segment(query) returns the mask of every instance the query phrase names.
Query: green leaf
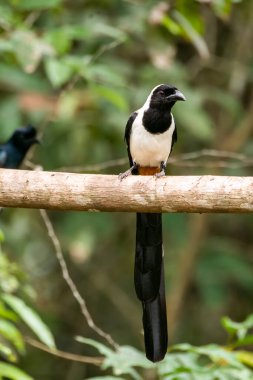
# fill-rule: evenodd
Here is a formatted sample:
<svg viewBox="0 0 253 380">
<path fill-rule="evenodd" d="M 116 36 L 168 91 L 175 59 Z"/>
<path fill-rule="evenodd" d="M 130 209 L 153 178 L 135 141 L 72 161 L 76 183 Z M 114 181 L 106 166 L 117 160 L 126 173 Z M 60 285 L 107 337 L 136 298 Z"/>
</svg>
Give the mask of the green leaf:
<svg viewBox="0 0 253 380">
<path fill-rule="evenodd" d="M 92 29 L 94 33 L 99 34 L 101 34 L 110 37 L 115 40 L 115 39 L 122 42 L 126 39 L 127 35 L 121 30 L 110 25 L 103 23 L 102 19 L 97 21 L 99 22 L 95 23 L 91 21 L 89 24 L 90 28 Z"/>
<path fill-rule="evenodd" d="M 2 298 L 19 316 L 27 325 L 37 336 L 44 344 L 51 348 L 55 348 L 55 344 L 54 339 L 51 332 L 41 319 L 36 312 L 29 307 L 20 299 L 12 295 L 5 294 Z"/>
<path fill-rule="evenodd" d="M 85 40 L 91 37 L 91 32 L 87 26 L 83 25 L 65 25 L 61 27 L 56 29 L 46 31 L 45 36 L 44 35 L 45 40 L 49 42 L 59 54 L 63 54 L 68 52 L 72 45 L 72 41 L 77 40 Z"/>
<path fill-rule="evenodd" d="M 16 322 L 17 320 L 18 319 L 16 314 L 12 311 L 6 308 L 3 302 L 2 303 L 0 299 L 0 317 L 2 317 L 6 319 L 11 320 L 11 321 Z"/>
<path fill-rule="evenodd" d="M 240 339 L 235 342 L 232 343 L 233 347 L 245 346 L 249 345 L 253 345 L 253 335 L 248 335 L 246 336 L 245 337 L 245 338 Z"/>
<path fill-rule="evenodd" d="M 103 344 L 94 340 L 82 337 L 83 336 L 77 336 L 76 339 L 78 342 L 86 344 L 91 346 L 95 348 L 99 351 L 99 353 L 105 356 L 108 356 L 112 354 L 113 353 L 112 349 L 109 348 Z"/>
<path fill-rule="evenodd" d="M 3 231 L 0 229 L 0 242 L 1 244 L 4 240 L 5 239 Z"/>
<path fill-rule="evenodd" d="M 136 367 L 138 366 L 144 368 L 154 368 L 155 365 L 149 361 L 147 359 L 143 352 L 138 351 L 138 350 L 133 347 L 129 346 L 120 346 L 114 358 L 115 362 L 118 366 L 122 368 L 126 367 Z M 128 373 L 126 372 L 121 372 L 124 373 Z"/>
<path fill-rule="evenodd" d="M 247 317 L 244 322 L 241 323 L 248 329 L 252 328 L 253 326 L 253 314 L 252 314 L 248 316 Z"/>
<path fill-rule="evenodd" d="M 98 349 L 101 354 L 105 356 L 105 359 L 101 368 L 105 369 L 112 368 L 114 374 L 119 375 L 128 374 L 133 378 L 137 380 L 141 380 L 140 376 L 136 370 L 133 367 L 139 366 L 143 368 L 154 368 L 154 364 L 147 360 L 144 354 L 132 347 L 128 346 L 120 346 L 117 351 L 113 351 L 106 346 L 100 343 L 93 340 L 81 337 L 77 337 L 77 340 L 82 343 L 88 344 Z"/>
<path fill-rule="evenodd" d="M 15 25 L 17 21 L 18 19 L 19 21 L 19 16 L 15 13 L 14 13 L 13 9 L 11 9 L 9 5 L 5 4 L 1 4 L 0 7 L 0 16 L 1 14 L 0 21 L 0 26 L 4 29 L 8 29 Z"/>
<path fill-rule="evenodd" d="M 249 327 L 247 324 L 247 320 L 241 323 L 236 322 L 232 321 L 229 317 L 223 317 L 221 320 L 221 322 L 222 326 L 226 329 L 228 333 L 232 335 L 236 335 L 240 341 L 241 340 L 244 339 L 247 333 L 248 328 L 253 327 L 250 325 Z"/>
<path fill-rule="evenodd" d="M 202 59 L 207 60 L 210 56 L 209 50 L 207 45 L 204 39 L 192 25 L 188 19 L 181 13 L 178 11 L 173 11 L 173 15 L 176 20 L 185 32 L 187 36 L 195 47 L 199 54 Z"/>
<path fill-rule="evenodd" d="M 21 334 L 17 328 L 10 322 L 3 319 L 0 319 L 0 335 L 1 335 L 15 346 L 19 353 L 23 354 L 25 351 L 25 346 L 23 338 Z"/>
<path fill-rule="evenodd" d="M 12 380 L 33 380 L 33 378 L 26 374 L 26 373 L 10 364 L 0 362 L 0 375 L 1 377 L 5 377 Z"/>
<path fill-rule="evenodd" d="M 93 81 L 97 83 L 101 83 L 106 84 L 117 86 L 124 86 L 125 82 L 123 77 L 112 67 L 106 66 L 108 65 L 98 64 L 94 64 L 94 63 L 85 68 L 82 74 L 84 78 Z"/>
<path fill-rule="evenodd" d="M 168 16 L 164 16 L 162 20 L 162 24 L 168 31 L 174 35 L 181 35 L 182 33 L 182 27 L 171 18 Z"/>
<path fill-rule="evenodd" d="M 108 101 L 112 104 L 119 109 L 123 111 L 127 111 L 128 109 L 128 105 L 124 97 L 117 91 L 111 88 L 103 86 L 95 86 L 94 85 L 93 90 L 98 96 L 99 94 L 99 98 L 103 98 Z"/>
<path fill-rule="evenodd" d="M 31 10 L 29 11 L 43 9 L 54 8 L 61 4 L 62 2 L 62 0 L 12 0 L 13 5 L 18 9 L 23 10 Z"/>
<path fill-rule="evenodd" d="M 181 372 L 186 372 L 188 377 L 189 376 L 189 372 L 197 373 L 197 371 L 202 371 L 203 374 L 203 366 L 201 366 L 198 362 L 199 355 L 195 353 L 190 352 L 188 353 L 171 353 L 167 354 L 162 362 L 158 363 L 158 373 L 163 376 L 166 375 L 169 375 Z M 166 376 L 165 379 L 170 378 Z"/>
<path fill-rule="evenodd" d="M 14 52 L 13 51 L 13 47 L 12 43 L 8 40 L 4 39 L 0 39 L 0 53 Z M 0 9 L 1 11 L 1 7 Z"/>
<path fill-rule="evenodd" d="M 34 32 L 21 30 L 17 30 L 12 33 L 11 37 L 11 41 L 13 46 L 13 50 L 16 56 L 18 61 L 26 73 L 33 73 L 38 66 L 43 56 L 52 56 L 54 53 L 54 49 L 46 42 L 36 36 Z"/>
<path fill-rule="evenodd" d="M 190 344 L 185 343 L 183 344 L 179 344 L 172 347 L 173 350 L 177 350 L 196 353 L 197 354 L 201 356 L 202 355 L 207 356 L 212 362 L 220 364 L 218 363 L 222 362 L 225 365 L 234 365 L 232 366 L 241 368 L 240 364 L 236 358 L 235 353 L 230 351 L 215 344 L 213 344 L 202 346 L 199 347 L 190 345 Z"/>
<path fill-rule="evenodd" d="M 86 379 L 87 380 L 125 380 L 124 378 L 120 377 L 116 376 L 118 377 L 110 376 L 104 376 L 100 377 L 94 377 Z"/>
<path fill-rule="evenodd" d="M 232 0 L 213 0 L 211 3 L 211 5 L 218 17 L 219 17 L 225 20 L 228 19 L 229 14 L 230 16 L 232 5 Z"/>
<path fill-rule="evenodd" d="M 58 29 L 61 33 L 62 31 L 66 37 L 71 39 L 72 40 L 86 40 L 86 39 L 91 37 L 92 34 L 89 27 L 86 25 L 85 24 L 81 25 L 77 24 L 79 25 L 72 24 L 74 25 L 64 25 L 62 28 Z"/>
<path fill-rule="evenodd" d="M 229 317 L 224 317 L 220 320 L 222 325 L 231 336 L 236 335 L 237 339 L 238 340 L 233 343 L 236 345 L 241 345 L 240 341 L 241 342 L 245 341 L 247 337 L 246 336 L 247 333 L 249 329 L 253 327 L 253 314 L 251 315 L 250 315 L 242 322 L 241 323 L 232 321 Z"/>
<path fill-rule="evenodd" d="M 47 59 L 45 63 L 45 67 L 47 75 L 50 81 L 54 87 L 58 87 L 66 83 L 71 77 L 73 73 L 73 69 L 68 65 L 64 62 L 56 59 L 54 58 L 50 58 L 52 59 Z"/>
<path fill-rule="evenodd" d="M 224 317 L 221 319 L 221 323 L 222 325 L 226 330 L 229 334 L 234 334 L 238 332 L 242 327 L 241 324 L 233 321 L 228 317 Z"/>
<path fill-rule="evenodd" d="M 241 362 L 249 367 L 253 368 L 253 353 L 251 352 L 245 351 L 239 350 L 241 351 L 236 351 L 236 355 L 237 357 L 240 361 Z"/>
<path fill-rule="evenodd" d="M 0 80 L 1 84 L 13 90 L 17 91 L 23 91 L 25 87 L 26 91 L 30 90 L 35 91 L 44 92 L 49 89 L 49 85 L 48 85 L 46 80 L 38 75 L 35 74 L 31 75 L 27 74 L 18 67 L 13 65 L 7 64 L 9 65 L 0 63 Z"/>
<path fill-rule="evenodd" d="M 249 371 L 238 359 L 234 353 L 231 361 L 230 355 L 228 358 L 227 353 L 232 354 L 227 352 L 221 347 L 213 345 L 197 347 L 186 344 L 180 344 L 172 347 L 172 349 L 186 351 L 182 353 L 173 353 L 167 354 L 162 362 L 157 365 L 159 374 L 163 380 L 240 380 L 252 380 L 252 371 Z M 208 357 L 210 360 L 203 359 L 203 355 Z"/>
<path fill-rule="evenodd" d="M 45 38 L 54 48 L 57 53 L 62 54 L 66 53 L 70 50 L 71 46 L 71 40 L 68 35 L 63 32 L 65 31 L 60 29 L 58 30 L 48 31 L 45 36 Z"/>
<path fill-rule="evenodd" d="M 66 55 L 62 60 L 62 62 L 66 64 L 68 66 L 75 72 L 79 74 L 79 73 L 81 74 L 84 69 L 85 71 L 87 66 L 91 61 L 92 57 L 89 55 L 78 56 L 70 55 Z"/>
<path fill-rule="evenodd" d="M 12 348 L 7 345 L 7 344 L 0 342 L 0 355 L 6 359 L 6 360 L 10 362 L 15 363 L 17 362 L 17 357 Z"/>
</svg>

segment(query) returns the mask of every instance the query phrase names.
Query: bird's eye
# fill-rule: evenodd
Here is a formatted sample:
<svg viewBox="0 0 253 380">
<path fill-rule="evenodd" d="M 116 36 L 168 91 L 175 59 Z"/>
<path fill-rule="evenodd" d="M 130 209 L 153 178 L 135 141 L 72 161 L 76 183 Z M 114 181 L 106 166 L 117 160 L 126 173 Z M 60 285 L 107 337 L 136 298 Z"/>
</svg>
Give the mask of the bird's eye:
<svg viewBox="0 0 253 380">
<path fill-rule="evenodd" d="M 164 96 L 164 91 L 160 91 L 157 93 L 161 96 Z"/>
</svg>

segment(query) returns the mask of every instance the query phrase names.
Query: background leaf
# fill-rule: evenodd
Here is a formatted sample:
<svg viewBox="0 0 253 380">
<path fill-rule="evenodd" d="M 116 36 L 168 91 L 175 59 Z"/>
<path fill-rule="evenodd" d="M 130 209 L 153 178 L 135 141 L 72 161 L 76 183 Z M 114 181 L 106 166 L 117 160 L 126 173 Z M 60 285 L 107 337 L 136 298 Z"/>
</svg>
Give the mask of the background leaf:
<svg viewBox="0 0 253 380">
<path fill-rule="evenodd" d="M 19 353 L 23 354 L 25 351 L 25 347 L 23 338 L 21 334 L 17 328 L 10 322 L 7 321 L 3 319 L 0 319 L 0 335 L 9 340 L 19 352 Z"/>
<path fill-rule="evenodd" d="M 31 11 L 40 9 L 44 9 L 53 8 L 61 4 L 62 0 L 12 0 L 12 2 L 15 6 L 16 7 L 21 10 L 27 10 Z"/>
<path fill-rule="evenodd" d="M 26 374 L 26 373 L 19 369 L 9 364 L 1 362 L 0 365 L 0 375 L 3 377 L 13 380 L 32 380 L 34 379 Z"/>
<path fill-rule="evenodd" d="M 6 294 L 2 296 L 3 300 L 12 308 L 27 325 L 36 335 L 44 344 L 51 348 L 55 347 L 54 339 L 50 331 L 41 319 L 36 312 L 29 307 L 20 299 L 15 296 Z"/>
</svg>

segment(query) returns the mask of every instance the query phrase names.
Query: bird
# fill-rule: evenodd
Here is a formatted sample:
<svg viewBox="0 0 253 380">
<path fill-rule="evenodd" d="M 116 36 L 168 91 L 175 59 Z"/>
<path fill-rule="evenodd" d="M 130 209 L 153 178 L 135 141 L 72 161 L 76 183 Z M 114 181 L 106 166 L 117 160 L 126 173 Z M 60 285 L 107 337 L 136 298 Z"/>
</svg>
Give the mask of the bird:
<svg viewBox="0 0 253 380">
<path fill-rule="evenodd" d="M 167 353 L 168 339 L 164 275 L 162 229 L 162 213 L 137 213 L 136 224 L 136 239 L 134 273 L 134 281 L 136 294 L 142 304 L 143 316 L 142 316 L 146 357 L 153 362 L 161 361 Z M 118 174 L 121 181 L 131 174 L 138 175 L 153 175 L 158 178 L 164 176 L 167 162 L 173 146 L 177 139 L 177 129 L 171 110 L 177 101 L 186 101 L 186 96 L 174 86 L 167 84 L 161 84 L 153 88 L 142 107 L 131 114 L 126 124 L 124 137 L 126 144 L 130 167 L 125 173 Z"/>
<path fill-rule="evenodd" d="M 39 143 L 39 141 L 37 138 L 37 132 L 35 128 L 31 125 L 27 125 L 26 127 L 17 128 L 6 143 L 0 145 L 0 168 L 18 169 L 22 163 L 30 147 L 34 144 Z"/>
</svg>

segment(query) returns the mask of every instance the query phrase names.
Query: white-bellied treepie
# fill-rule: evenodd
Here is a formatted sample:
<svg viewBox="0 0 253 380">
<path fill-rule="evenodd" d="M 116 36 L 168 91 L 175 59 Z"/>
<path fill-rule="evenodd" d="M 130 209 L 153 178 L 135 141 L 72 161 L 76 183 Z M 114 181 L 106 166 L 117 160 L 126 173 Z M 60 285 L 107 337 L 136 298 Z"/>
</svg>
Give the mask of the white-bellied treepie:
<svg viewBox="0 0 253 380">
<path fill-rule="evenodd" d="M 143 324 L 146 355 L 149 360 L 155 362 L 163 359 L 167 351 L 167 322 L 165 292 L 163 260 L 162 225 L 162 213 L 137 213 L 136 240 L 135 267 L 134 278 L 136 294 L 142 303 L 143 311 Z M 166 164 L 174 143 L 177 141 L 177 132 L 175 122 L 171 110 L 177 100 L 186 101 L 185 96 L 174 86 L 163 84 L 157 86 L 152 90 L 143 106 L 138 110 L 132 113 L 126 125 L 125 132 L 125 138 L 131 168 L 119 176 L 120 180 L 131 174 L 146 175 L 154 175 L 158 177 L 165 175 Z"/>
</svg>

